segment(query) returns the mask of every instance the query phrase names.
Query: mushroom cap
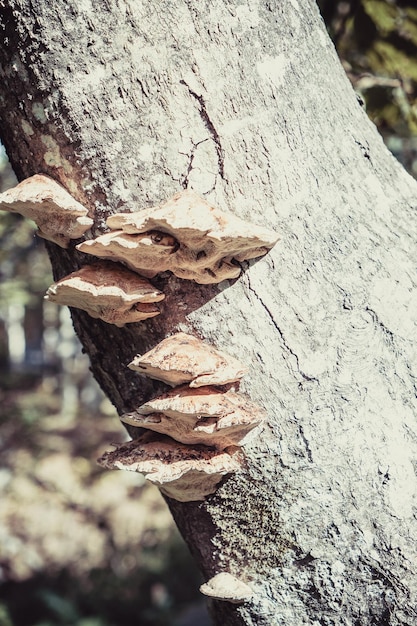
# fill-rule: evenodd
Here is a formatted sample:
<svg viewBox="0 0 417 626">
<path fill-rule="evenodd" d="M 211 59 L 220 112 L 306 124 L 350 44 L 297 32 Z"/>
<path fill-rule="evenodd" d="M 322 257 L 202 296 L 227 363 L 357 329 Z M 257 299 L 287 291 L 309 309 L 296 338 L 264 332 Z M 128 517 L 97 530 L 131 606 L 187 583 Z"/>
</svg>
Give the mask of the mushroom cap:
<svg viewBox="0 0 417 626">
<path fill-rule="evenodd" d="M 234 261 L 244 261 L 264 255 L 278 241 L 278 236 L 274 231 L 252 224 L 216 208 L 192 191 L 186 190 L 175 195 L 167 202 L 158 207 L 132 213 L 121 213 L 110 216 L 107 220 L 107 224 L 113 231 L 92 240 L 86 241 L 78 246 L 78 250 L 100 257 L 121 261 L 133 270 L 152 278 L 160 272 L 169 270 L 181 278 L 195 281 L 202 284 L 214 283 L 239 277 L 241 269 Z"/>
<path fill-rule="evenodd" d="M 99 262 L 92 265 L 87 265 L 65 277 L 50 286 L 44 299 L 60 304 L 82 309 L 86 311 L 92 318 L 99 318 L 107 322 L 118 326 L 139 321 L 158 315 L 160 311 L 154 303 L 162 300 L 165 296 L 146 279 L 141 277 L 122 266 L 109 262 Z"/>
<path fill-rule="evenodd" d="M 125 423 L 135 426 L 145 428 L 168 435 L 177 441 L 187 444 L 206 444 L 222 449 L 232 446 L 242 445 L 246 435 L 262 421 L 265 415 L 264 411 L 243 395 L 230 390 L 223 393 L 212 387 L 201 387 L 195 390 L 185 386 L 177 388 L 147 402 L 131 413 L 122 415 L 120 419 Z"/>
<path fill-rule="evenodd" d="M 142 356 L 136 356 L 129 365 L 130 368 L 152 378 L 163 381 L 169 385 L 174 386 L 189 383 L 191 387 L 198 387 L 208 385 L 225 385 L 239 380 L 248 370 L 238 360 L 190 335 L 180 332 L 162 341 L 154 348 Z"/>
<path fill-rule="evenodd" d="M 37 174 L 23 181 L 13 188 L 0 195 L 0 209 L 20 214 L 27 218 L 32 219 L 38 226 L 38 235 L 55 243 L 64 248 L 68 247 L 70 240 L 79 238 L 92 226 L 93 220 L 87 216 L 88 210 L 73 198 L 62 186 L 48 176 Z"/>
<path fill-rule="evenodd" d="M 177 244 L 172 245 L 154 244 L 153 235 L 146 233 L 134 236 L 125 234 L 121 231 L 111 231 L 100 236 L 92 240 L 87 240 L 78 245 L 77 249 L 84 253 L 91 254 L 97 257 L 124 263 L 128 267 L 134 271 L 149 278 L 156 276 L 158 272 L 163 271 L 170 262 L 170 257 Z"/>
<path fill-rule="evenodd" d="M 214 492 L 218 484 L 225 475 L 239 471 L 242 465 L 238 452 L 234 450 L 220 452 L 205 446 L 186 446 L 167 437 L 156 437 L 154 433 L 147 433 L 139 440 L 134 440 L 119 446 L 114 450 L 106 452 L 98 461 L 99 465 L 108 469 L 120 469 L 137 472 L 144 474 L 145 478 L 157 485 L 163 494 L 182 502 L 203 500 L 206 496 Z"/>
<path fill-rule="evenodd" d="M 200 592 L 209 597 L 219 600 L 227 601 L 236 604 L 240 604 L 251 599 L 253 595 L 251 588 L 245 583 L 229 573 L 225 572 L 221 572 L 213 577 L 206 583 L 200 586 Z"/>
</svg>

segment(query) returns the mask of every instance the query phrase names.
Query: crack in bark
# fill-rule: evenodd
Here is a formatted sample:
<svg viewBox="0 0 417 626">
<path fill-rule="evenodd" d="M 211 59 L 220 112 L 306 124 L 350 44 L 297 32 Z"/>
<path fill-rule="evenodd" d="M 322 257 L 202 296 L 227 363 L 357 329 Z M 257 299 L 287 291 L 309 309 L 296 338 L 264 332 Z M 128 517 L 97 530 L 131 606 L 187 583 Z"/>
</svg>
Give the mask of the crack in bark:
<svg viewBox="0 0 417 626">
<path fill-rule="evenodd" d="M 391 346 L 395 348 L 394 345 L 395 341 L 394 340 L 394 333 L 387 328 L 384 324 L 379 318 L 378 314 L 370 307 L 366 306 L 364 311 L 369 312 L 374 322 L 379 328 L 386 339 L 387 343 Z"/>
<path fill-rule="evenodd" d="M 199 145 L 209 140 L 206 138 L 193 144 L 190 154 L 185 155 L 189 157 L 189 161 L 188 165 L 187 170 L 183 176 L 181 182 L 182 188 L 187 189 L 188 188 L 189 176 L 193 168 L 193 163 L 196 153 L 196 151 Z M 185 153 L 180 153 L 183 154 Z"/>
<path fill-rule="evenodd" d="M 268 307 L 252 286 L 250 280 L 249 276 L 247 276 L 247 282 L 249 290 L 253 293 L 258 301 L 261 305 L 263 307 L 280 337 L 284 347 L 296 360 L 297 370 L 304 380 L 311 382 L 318 382 L 318 379 L 314 377 L 308 375 L 301 369 L 298 356 L 292 349 L 289 345 L 285 337 L 283 332 L 275 320 L 273 315 Z"/>
<path fill-rule="evenodd" d="M 372 161 L 371 158 L 369 151 L 369 147 L 364 146 L 361 142 L 355 139 L 354 138 L 355 143 L 360 149 L 364 157 L 370 161 L 371 162 Z"/>
<path fill-rule="evenodd" d="M 188 89 L 189 94 L 196 99 L 199 105 L 199 113 L 202 120 L 207 129 L 208 130 L 215 145 L 217 155 L 219 175 L 225 181 L 224 168 L 224 151 L 221 144 L 220 137 L 211 119 L 208 114 L 205 101 L 203 97 L 192 90 L 186 82 L 182 79 L 179 83 L 183 85 Z"/>
<path fill-rule="evenodd" d="M 306 436 L 304 432 L 304 430 L 301 424 L 299 424 L 299 432 L 302 440 L 305 446 L 306 451 L 308 460 L 313 463 L 313 457 L 312 452 L 309 441 Z"/>
<path fill-rule="evenodd" d="M 374 574 L 373 580 L 380 580 L 385 587 L 390 587 L 394 592 L 398 600 L 398 596 L 407 599 L 409 598 L 409 591 L 406 586 L 402 583 L 401 579 L 394 574 L 369 555 L 362 554 L 362 560 L 371 570 Z M 417 611 L 413 606 L 407 607 L 404 603 L 401 608 L 406 614 L 408 616 L 413 617 L 417 616 Z M 401 605 L 397 599 L 397 606 Z"/>
</svg>

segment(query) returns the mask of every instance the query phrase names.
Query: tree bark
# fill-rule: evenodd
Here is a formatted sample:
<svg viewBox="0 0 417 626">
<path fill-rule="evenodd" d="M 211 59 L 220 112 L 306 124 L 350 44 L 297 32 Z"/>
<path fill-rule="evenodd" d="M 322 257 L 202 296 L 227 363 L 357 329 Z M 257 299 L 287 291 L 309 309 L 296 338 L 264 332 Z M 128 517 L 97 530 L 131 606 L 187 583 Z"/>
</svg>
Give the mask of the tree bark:
<svg viewBox="0 0 417 626">
<path fill-rule="evenodd" d="M 74 327 L 91 360 L 92 372 L 119 412 L 131 411 L 162 387 L 128 370 L 126 364 L 176 330 L 191 332 L 240 359 L 251 368 L 241 388 L 268 411 L 266 425 L 246 447 L 247 473 L 226 478 L 215 494 L 202 503 L 169 502 L 173 516 L 206 577 L 226 570 L 252 585 L 254 598 L 241 606 L 215 600 L 211 607 L 216 625 L 356 625 L 415 624 L 417 619 L 416 482 L 417 452 L 416 397 L 416 184 L 387 151 L 349 85 L 313 1 L 219 0 L 200 2 L 173 0 L 162 4 L 145 1 L 109 0 L 100 3 L 39 0 L 1 0 L 0 133 L 19 179 L 41 172 L 50 175 L 90 209 L 98 235 L 108 213 L 154 206 L 184 188 L 192 188 L 218 207 L 249 220 L 281 231 L 281 241 L 262 261 L 245 263 L 239 280 L 218 286 L 203 286 L 162 275 L 152 282 L 167 294 L 160 317 L 119 330 L 73 309 Z M 47 244 L 56 279 L 81 266 L 82 254 Z"/>
</svg>

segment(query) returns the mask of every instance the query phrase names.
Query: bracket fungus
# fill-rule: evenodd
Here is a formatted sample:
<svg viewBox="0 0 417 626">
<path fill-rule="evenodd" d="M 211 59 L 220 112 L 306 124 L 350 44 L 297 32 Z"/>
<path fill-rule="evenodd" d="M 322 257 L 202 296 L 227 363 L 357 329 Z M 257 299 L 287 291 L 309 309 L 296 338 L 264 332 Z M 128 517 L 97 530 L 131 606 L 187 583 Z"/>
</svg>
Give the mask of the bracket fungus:
<svg viewBox="0 0 417 626">
<path fill-rule="evenodd" d="M 242 445 L 246 435 L 264 419 L 264 411 L 244 396 L 230 390 L 222 393 L 212 387 L 202 387 L 198 389 L 191 389 L 187 386 L 182 386 L 147 402 L 131 413 L 122 415 L 120 419 L 127 424 L 148 429 L 168 435 L 177 441 L 187 444 L 204 444 L 222 449 L 232 446 Z"/>
<path fill-rule="evenodd" d="M 200 586 L 200 591 L 205 595 L 214 599 L 225 601 L 235 604 L 241 604 L 251 599 L 254 593 L 248 585 L 234 576 L 226 572 L 223 572 L 216 575 L 207 582 Z"/>
<path fill-rule="evenodd" d="M 64 248 L 68 247 L 70 240 L 79 238 L 93 225 L 93 220 L 87 216 L 88 210 L 73 198 L 63 187 L 48 176 L 37 174 L 23 181 L 16 186 L 0 195 L 0 210 L 18 213 L 34 221 L 38 227 L 38 235 Z"/>
<path fill-rule="evenodd" d="M 134 440 L 119 446 L 114 450 L 106 452 L 97 462 L 106 469 L 119 469 L 143 473 L 148 480 L 157 485 L 163 494 L 182 502 L 203 500 L 208 495 L 214 492 L 218 484 L 226 474 L 238 471 L 241 467 L 238 451 L 232 450 L 230 454 L 204 446 L 189 446 L 181 444 L 166 437 L 155 437 L 154 433 L 147 433 L 139 440 Z"/>
<path fill-rule="evenodd" d="M 157 289 L 145 278 L 141 277 L 122 266 L 109 262 L 99 262 L 92 265 L 87 265 L 51 285 L 46 294 L 44 299 L 60 304 L 82 309 L 94 318 L 99 318 L 110 324 L 114 324 L 120 327 L 128 323 L 137 322 L 161 313 L 155 303 L 164 299 L 164 294 Z"/>
<path fill-rule="evenodd" d="M 199 387 L 209 385 L 225 385 L 239 380 L 247 372 L 247 368 L 241 364 L 238 360 L 190 335 L 180 332 L 164 340 L 151 350 L 142 356 L 136 356 L 129 365 L 130 368 L 155 379 L 160 380 L 171 386 L 176 386 L 186 383 L 193 387 Z"/>
<path fill-rule="evenodd" d="M 163 341 L 142 357 L 136 357 L 129 366 L 152 378 L 161 380 L 172 386 L 183 385 L 147 402 L 134 411 L 122 416 L 121 420 L 125 423 L 147 429 L 144 435 L 105 454 L 99 461 L 102 466 L 110 469 L 119 468 L 144 473 L 146 478 L 157 484 L 164 494 L 180 501 L 202 500 L 214 491 L 224 475 L 244 470 L 244 457 L 239 451 L 247 434 L 264 419 L 264 411 L 252 403 L 244 396 L 230 389 L 222 390 L 211 385 L 224 386 L 237 381 L 245 374 L 246 368 L 237 360 L 194 337 L 183 333 L 177 333 Z"/>
<path fill-rule="evenodd" d="M 240 275 L 241 269 L 234 261 L 239 262 L 263 256 L 274 246 L 279 236 L 273 231 L 245 221 L 231 214 L 226 213 L 214 207 L 195 193 L 187 189 L 177 194 L 160 206 L 132 213 L 119 213 L 108 217 L 107 224 L 112 231 L 92 240 L 85 241 L 77 246 L 80 251 L 100 257 L 123 262 L 133 270 L 147 277 L 152 277 L 161 272 L 169 270 L 179 278 L 190 280 L 203 284 L 217 283 L 227 279 L 234 279 Z"/>
</svg>

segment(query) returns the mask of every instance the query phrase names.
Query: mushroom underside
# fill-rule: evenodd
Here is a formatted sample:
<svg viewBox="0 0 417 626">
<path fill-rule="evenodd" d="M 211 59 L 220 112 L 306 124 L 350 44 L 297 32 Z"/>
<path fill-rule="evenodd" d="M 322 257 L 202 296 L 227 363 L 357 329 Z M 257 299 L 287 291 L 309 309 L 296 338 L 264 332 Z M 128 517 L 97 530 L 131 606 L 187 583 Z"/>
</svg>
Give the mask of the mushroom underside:
<svg viewBox="0 0 417 626">
<path fill-rule="evenodd" d="M 227 279 L 236 279 L 241 271 L 239 263 L 264 255 L 273 247 L 278 239 L 278 235 L 273 231 L 247 222 L 231 214 L 226 213 L 212 206 L 205 200 L 193 192 L 188 190 L 177 194 L 162 206 L 133 213 L 121 213 L 110 216 L 106 221 L 111 231 L 93 240 L 86 241 L 77 246 L 80 251 L 100 257 L 120 261 L 144 276 L 153 277 L 160 272 L 169 271 L 180 278 L 194 281 L 201 284 L 217 283 Z"/>
<path fill-rule="evenodd" d="M 141 406 L 135 411 L 121 416 L 121 420 L 125 423 L 168 435 L 179 442 L 187 444 L 203 444 L 215 447 L 219 449 L 224 449 L 230 446 L 243 445 L 246 436 L 264 420 L 264 411 L 245 396 L 230 390 L 223 392 L 213 387 L 203 387 L 196 389 L 192 389 L 187 386 L 182 386 L 149 401 Z"/>
<path fill-rule="evenodd" d="M 118 446 L 115 450 L 107 452 L 98 460 L 99 465 L 108 469 L 120 469 L 143 473 L 147 479 L 156 484 L 165 495 L 180 501 L 191 501 L 202 500 L 208 495 L 214 492 L 217 486 L 225 475 L 239 471 L 242 465 L 237 448 L 231 448 L 227 451 L 221 451 L 205 446 L 190 446 L 179 443 L 167 437 L 157 436 L 153 433 L 147 433 L 138 440 L 133 440 L 125 444 Z"/>
<path fill-rule="evenodd" d="M 164 299 L 164 294 L 157 289 L 146 279 L 121 266 L 108 262 L 99 262 L 92 265 L 87 265 L 51 285 L 46 294 L 45 299 L 60 304 L 82 309 L 94 318 L 99 318 L 108 323 L 123 326 L 127 323 L 137 322 L 158 315 L 160 311 L 156 303 Z"/>
</svg>

